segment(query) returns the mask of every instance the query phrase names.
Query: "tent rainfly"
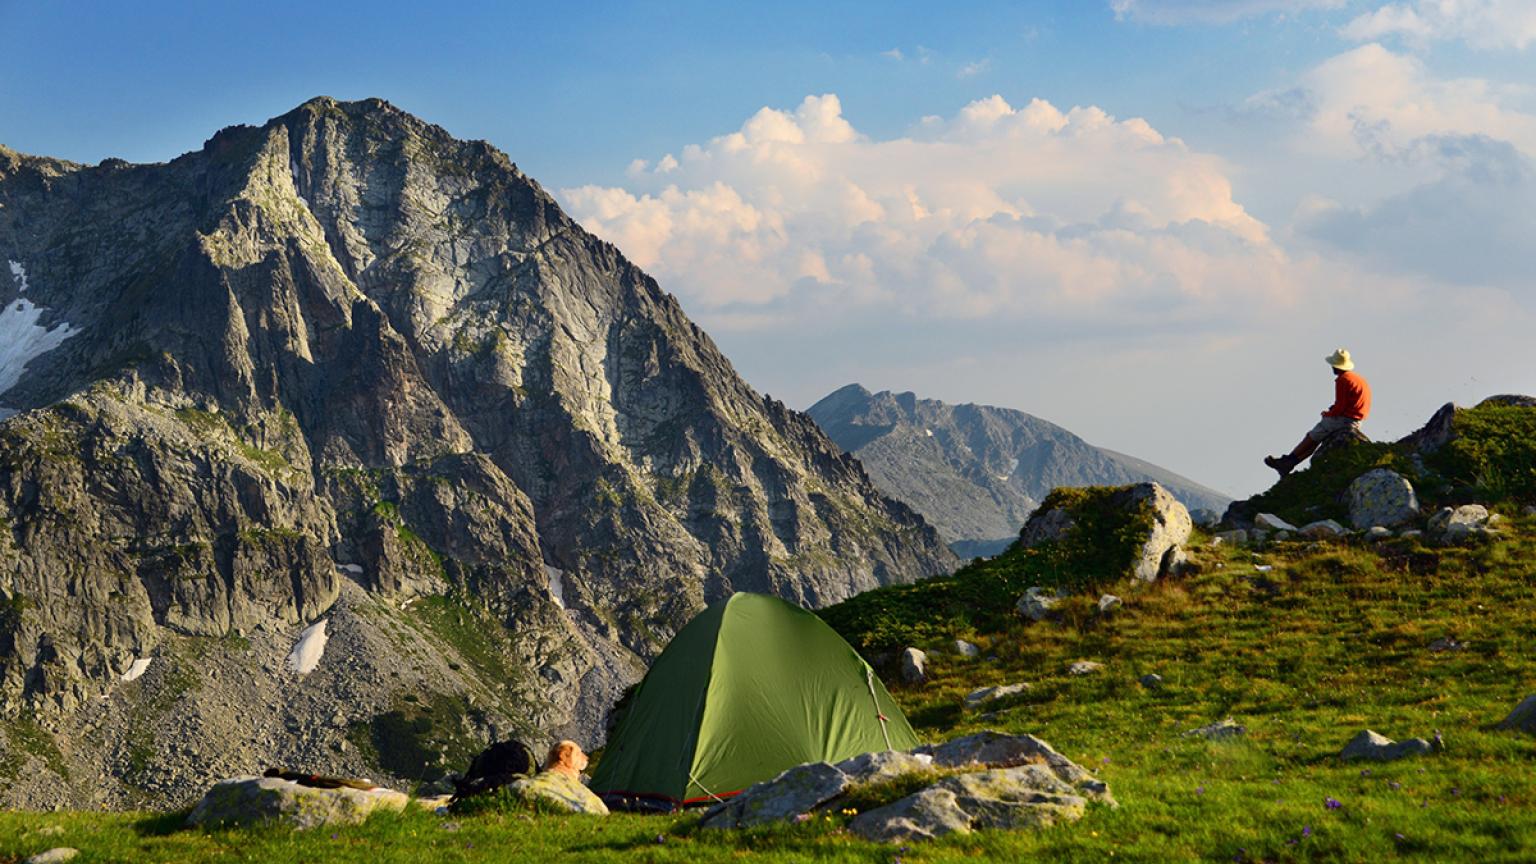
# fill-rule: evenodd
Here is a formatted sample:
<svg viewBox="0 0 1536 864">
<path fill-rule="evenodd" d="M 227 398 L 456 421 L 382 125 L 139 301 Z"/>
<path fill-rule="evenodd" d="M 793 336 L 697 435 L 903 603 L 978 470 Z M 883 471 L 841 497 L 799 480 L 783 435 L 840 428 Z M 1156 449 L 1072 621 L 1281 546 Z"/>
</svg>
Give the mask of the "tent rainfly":
<svg viewBox="0 0 1536 864">
<path fill-rule="evenodd" d="M 589 786 L 606 800 L 676 807 L 728 798 L 795 765 L 819 761 L 837 762 L 866 752 L 914 749 L 919 743 L 910 725 L 872 669 L 845 640 L 813 613 L 772 596 L 738 592 L 706 609 L 680 630 L 657 659 L 632 696 L 631 703 L 604 752 Z"/>
</svg>

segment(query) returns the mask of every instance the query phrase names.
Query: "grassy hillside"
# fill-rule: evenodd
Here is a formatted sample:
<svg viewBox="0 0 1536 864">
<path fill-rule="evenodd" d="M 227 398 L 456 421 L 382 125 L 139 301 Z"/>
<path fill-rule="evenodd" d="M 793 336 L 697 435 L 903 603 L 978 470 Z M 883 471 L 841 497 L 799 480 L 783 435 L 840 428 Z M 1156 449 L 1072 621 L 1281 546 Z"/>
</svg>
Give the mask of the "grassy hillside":
<svg viewBox="0 0 1536 864">
<path fill-rule="evenodd" d="M 53 846 L 78 846 L 82 861 L 456 861 L 555 860 L 698 862 L 750 857 L 764 861 L 945 862 L 984 860 L 1121 861 L 1529 861 L 1536 842 L 1536 738 L 1493 728 L 1536 684 L 1536 518 L 1523 513 L 1536 496 L 1524 450 L 1536 435 L 1510 434 L 1510 424 L 1490 421 L 1486 434 L 1465 436 L 1416 475 L 1444 501 L 1460 497 L 1494 503 L 1507 519 L 1496 536 L 1465 546 L 1440 546 L 1414 539 L 1280 542 L 1260 549 L 1193 543 L 1194 573 L 1146 585 L 1126 581 L 1116 521 L 1107 517 L 1086 534 L 1102 541 L 1005 555 L 922 585 L 873 591 L 825 613 L 834 626 L 871 652 L 906 644 L 942 650 L 957 636 L 981 645 L 983 657 L 969 661 L 947 651 L 930 657 L 931 682 L 909 687 L 885 677 L 921 736 L 937 740 L 985 728 L 1037 734 L 1109 781 L 1120 809 L 1092 808 L 1080 823 L 1039 832 L 992 832 L 897 848 L 864 843 L 839 830 L 849 817 L 837 812 L 804 824 L 743 832 L 702 832 L 693 815 L 592 818 L 512 812 L 447 817 L 419 812 L 334 831 L 180 831 L 179 817 L 136 814 L 0 814 L 0 863 Z M 1364 727 L 1395 738 L 1445 736 L 1441 753 L 1387 764 L 1340 763 L 1333 755 Z M 1028 624 L 1010 612 L 1017 594 L 1034 583 L 1082 588 L 1057 620 Z M 973 687 L 1030 682 L 1027 693 L 976 712 L 961 707 Z M 1184 731 L 1230 716 L 1248 728 L 1247 736 L 1219 743 L 1184 736 Z M 1123 608 L 1102 616 L 1091 602 L 1104 589 L 1124 597 Z M 1097 675 L 1072 676 L 1066 666 L 1081 659 L 1105 664 Z M 1328 486 L 1322 471 L 1287 482 Z M 1148 672 L 1164 677 L 1156 690 L 1137 683 Z M 1408 455 L 1362 448 L 1353 458 Z M 1077 500 L 1091 511 L 1095 492 Z"/>
</svg>

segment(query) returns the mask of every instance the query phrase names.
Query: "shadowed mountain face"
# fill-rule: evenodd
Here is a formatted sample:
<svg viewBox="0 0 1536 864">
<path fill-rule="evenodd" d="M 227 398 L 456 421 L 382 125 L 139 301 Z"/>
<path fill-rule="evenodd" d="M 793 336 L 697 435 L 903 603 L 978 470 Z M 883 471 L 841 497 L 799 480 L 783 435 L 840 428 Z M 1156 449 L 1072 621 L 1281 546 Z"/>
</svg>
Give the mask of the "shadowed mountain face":
<svg viewBox="0 0 1536 864">
<path fill-rule="evenodd" d="M 1119 485 L 1155 480 L 1187 506 L 1221 512 L 1231 497 L 1141 460 L 1091 445 L 1061 427 L 1020 411 L 971 404 L 955 405 L 917 398 L 911 393 L 873 393 L 856 384 L 837 389 L 807 411 L 838 446 L 857 456 L 881 491 L 910 505 L 932 523 L 956 552 L 964 556 L 996 554 L 1014 540 L 1027 517 L 1051 489 L 1060 486 Z"/>
<path fill-rule="evenodd" d="M 0 803 L 140 804 L 182 799 L 215 776 L 281 762 L 305 769 L 431 779 L 450 767 L 442 759 L 497 734 L 571 735 L 595 746 L 611 701 L 694 612 L 735 590 L 763 591 L 816 607 L 873 587 L 947 571 L 955 562 L 931 526 L 890 499 L 807 418 L 755 393 L 656 282 L 570 220 L 539 186 L 485 142 L 463 142 L 380 101 L 315 100 L 260 127 L 232 127 L 167 165 L 77 164 L 0 152 L 0 514 L 0 709 L 7 718 L 37 718 L 19 758 L 33 780 L 9 786 Z M 313 671 L 301 676 L 286 659 L 301 630 L 322 619 L 331 638 Z M 67 769 L 94 782 L 103 765 L 123 784 L 59 783 Z"/>
</svg>

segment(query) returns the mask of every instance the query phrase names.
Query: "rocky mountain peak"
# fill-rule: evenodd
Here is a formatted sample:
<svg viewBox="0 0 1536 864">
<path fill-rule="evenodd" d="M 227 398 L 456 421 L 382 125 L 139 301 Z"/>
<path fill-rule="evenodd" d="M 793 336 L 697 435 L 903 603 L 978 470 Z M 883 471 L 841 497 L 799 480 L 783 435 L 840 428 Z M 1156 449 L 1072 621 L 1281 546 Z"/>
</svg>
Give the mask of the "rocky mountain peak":
<svg viewBox="0 0 1536 864">
<path fill-rule="evenodd" d="M 116 765 L 128 786 L 105 804 L 178 794 L 184 765 L 233 772 L 284 760 L 334 772 L 405 776 L 427 769 L 393 761 L 395 728 L 423 729 L 407 752 L 431 752 L 512 727 L 597 741 L 610 703 L 691 614 L 735 590 L 768 591 L 814 607 L 872 587 L 946 571 L 954 560 L 922 518 L 890 499 L 806 417 L 754 392 L 657 282 L 567 217 L 549 195 L 485 142 L 465 142 L 384 102 L 316 99 L 259 126 L 233 126 L 168 164 L 77 166 L 26 157 L 0 157 L 0 310 L 25 305 L 28 318 L 0 321 L 29 337 L 27 351 L 0 356 L 0 402 L 12 416 L 0 422 L 0 712 L 43 717 L 67 760 Z M 296 678 L 277 670 L 300 633 L 323 619 L 331 636 L 314 671 Z M 230 707 L 282 719 L 300 734 L 248 737 L 223 718 Z M 48 795 L 102 795 L 42 780 L 11 795 L 34 806 Z M 121 680 L 147 658 L 149 673 Z M 197 742 L 174 752 L 160 740 Z"/>
</svg>

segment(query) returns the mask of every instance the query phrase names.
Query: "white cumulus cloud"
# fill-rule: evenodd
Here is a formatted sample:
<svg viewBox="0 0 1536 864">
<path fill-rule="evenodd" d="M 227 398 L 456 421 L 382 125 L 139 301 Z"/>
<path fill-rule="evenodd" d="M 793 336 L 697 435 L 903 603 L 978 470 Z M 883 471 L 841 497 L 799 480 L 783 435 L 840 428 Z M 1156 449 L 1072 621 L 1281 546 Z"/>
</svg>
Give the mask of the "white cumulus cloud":
<svg viewBox="0 0 1536 864">
<path fill-rule="evenodd" d="M 1136 317 L 1140 320 L 1172 320 L 1252 302 L 1286 302 L 1285 255 L 1271 242 L 1268 229 L 1235 201 L 1224 162 L 1161 134 L 1141 118 L 1118 119 L 1093 106 L 1062 110 L 1041 99 L 1016 107 L 998 95 L 971 103 L 949 118 L 926 117 L 908 136 L 877 140 L 861 133 L 844 117 L 837 96 L 808 96 L 793 112 L 764 107 L 736 130 L 659 160 L 656 167 L 632 172 L 625 188 L 590 186 L 562 190 L 561 198 L 576 218 L 652 272 L 713 327 L 770 327 L 799 316 L 892 316 L 925 319 Z"/>
<path fill-rule="evenodd" d="M 1482 49 L 1524 49 L 1536 41 L 1536 4 L 1528 0 L 1414 0 L 1410 2 L 1390 3 L 1353 18 L 1343 29 L 1344 36 L 1361 41 L 1369 41 L 1394 36 L 1418 43 L 1440 40 L 1459 40 Z"/>
<path fill-rule="evenodd" d="M 1338 8 L 1344 5 L 1344 0 L 1111 0 L 1110 5 L 1118 19 L 1131 20 L 1160 25 L 1199 24 L 1225 24 L 1244 19 L 1270 14 L 1291 14 L 1313 8 Z"/>
</svg>

